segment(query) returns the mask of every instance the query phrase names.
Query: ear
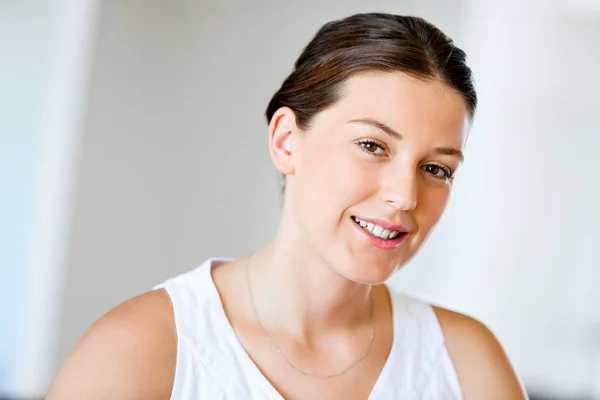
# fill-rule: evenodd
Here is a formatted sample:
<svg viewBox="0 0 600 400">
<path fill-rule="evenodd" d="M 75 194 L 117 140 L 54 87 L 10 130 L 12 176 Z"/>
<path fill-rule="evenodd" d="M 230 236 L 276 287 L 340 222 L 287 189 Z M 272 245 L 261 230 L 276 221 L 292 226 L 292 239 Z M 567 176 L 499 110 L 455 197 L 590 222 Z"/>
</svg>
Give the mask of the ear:
<svg viewBox="0 0 600 400">
<path fill-rule="evenodd" d="M 296 118 L 294 113 L 289 107 L 280 107 L 274 114 L 269 125 L 269 147 L 271 156 L 274 164 L 278 171 L 285 175 L 293 175 L 295 170 L 293 155 L 294 140 L 297 136 L 298 130 L 296 123 Z"/>
</svg>

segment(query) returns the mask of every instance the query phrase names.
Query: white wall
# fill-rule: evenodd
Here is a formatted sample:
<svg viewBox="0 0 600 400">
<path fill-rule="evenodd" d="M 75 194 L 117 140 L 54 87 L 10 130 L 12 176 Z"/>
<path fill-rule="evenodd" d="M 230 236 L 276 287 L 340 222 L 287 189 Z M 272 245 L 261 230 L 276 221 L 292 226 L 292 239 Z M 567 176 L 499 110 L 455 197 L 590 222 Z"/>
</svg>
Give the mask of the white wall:
<svg viewBox="0 0 600 400">
<path fill-rule="evenodd" d="M 36 168 L 39 161 L 37 157 L 41 135 L 40 131 L 47 77 L 43 66 L 51 56 L 47 48 L 53 39 L 55 7 L 50 4 L 35 10 L 18 3 L 0 2 L 0 294 L 0 396 L 7 394 L 14 378 L 14 367 L 18 358 L 16 349 L 20 342 L 22 319 L 26 307 L 24 303 L 27 282 L 30 277 L 28 269 L 30 262 L 29 256 L 33 246 L 35 183 Z"/>
<path fill-rule="evenodd" d="M 598 148 L 597 83 L 587 78 L 598 70 L 599 57 L 590 57 L 599 38 L 595 13 L 580 14 L 563 5 L 562 12 L 507 4 L 504 8 L 487 8 L 477 2 L 376 1 L 367 6 L 362 2 L 261 2 L 121 1 L 104 1 L 100 17 L 75 205 L 57 363 L 61 361 L 91 322 L 112 306 L 170 276 L 192 268 L 211 255 L 238 256 L 266 242 L 275 231 L 279 212 L 278 180 L 267 154 L 264 108 L 302 48 L 323 22 L 361 11 L 381 11 L 422 15 L 440 26 L 466 48 L 475 70 L 482 105 L 468 146 L 467 159 L 445 218 L 421 255 L 393 279 L 392 285 L 471 313 L 484 320 L 498 333 L 521 375 L 533 386 L 573 392 L 591 390 L 591 364 L 590 345 L 575 349 L 584 331 L 598 322 L 596 309 L 589 307 L 594 287 L 584 283 L 597 279 L 590 249 L 597 235 L 592 229 L 598 193 L 594 185 L 594 150 Z"/>
<path fill-rule="evenodd" d="M 77 170 L 78 123 L 85 106 L 85 87 L 89 46 L 93 28 L 95 0 L 53 0 L 44 2 L 25 1 L 0 3 L 0 175 L 0 336 L 0 397 L 35 398 L 44 394 L 54 369 L 58 309 L 65 269 L 66 238 L 68 233 L 72 179 Z"/>
<path fill-rule="evenodd" d="M 467 154 L 468 160 L 457 185 L 454 199 L 447 216 L 444 236 L 445 246 L 437 263 L 448 271 L 433 290 L 458 308 L 480 317 L 491 326 L 502 339 L 512 359 L 529 386 L 539 391 L 561 396 L 577 393 L 590 396 L 600 382 L 597 367 L 600 345 L 600 315 L 598 289 L 600 274 L 598 257 L 593 257 L 591 245 L 600 239 L 596 228 L 600 220 L 596 205 L 600 200 L 600 188 L 596 185 L 595 166 L 600 145 L 598 106 L 600 102 L 600 81 L 593 78 L 600 69 L 600 15 L 575 9 L 542 7 L 505 2 L 502 7 L 473 6 L 465 20 L 468 29 L 479 34 L 470 41 L 472 62 L 476 72 L 481 105 Z"/>
</svg>

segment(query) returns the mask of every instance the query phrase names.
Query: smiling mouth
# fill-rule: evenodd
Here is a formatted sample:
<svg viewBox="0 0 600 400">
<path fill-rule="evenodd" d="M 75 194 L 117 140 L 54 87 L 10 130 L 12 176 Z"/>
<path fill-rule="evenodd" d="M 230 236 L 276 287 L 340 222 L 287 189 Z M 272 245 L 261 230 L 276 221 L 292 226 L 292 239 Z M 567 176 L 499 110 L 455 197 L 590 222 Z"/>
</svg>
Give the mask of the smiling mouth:
<svg viewBox="0 0 600 400">
<path fill-rule="evenodd" d="M 391 241 L 393 240 L 397 240 L 403 237 L 408 232 L 392 231 L 388 230 L 378 225 L 368 222 L 362 220 L 357 217 L 353 216 L 350 218 L 366 232 L 372 236 L 383 240 L 387 240 Z"/>
</svg>

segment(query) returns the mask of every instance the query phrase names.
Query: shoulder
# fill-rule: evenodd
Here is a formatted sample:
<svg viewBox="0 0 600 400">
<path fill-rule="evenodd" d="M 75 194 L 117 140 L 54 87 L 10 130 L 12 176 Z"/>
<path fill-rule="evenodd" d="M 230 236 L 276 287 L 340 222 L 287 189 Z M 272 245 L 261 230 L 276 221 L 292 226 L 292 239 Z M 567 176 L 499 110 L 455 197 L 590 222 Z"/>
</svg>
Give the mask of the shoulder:
<svg viewBox="0 0 600 400">
<path fill-rule="evenodd" d="M 67 399 L 134 398 L 170 398 L 174 379 L 177 350 L 177 337 L 173 311 L 170 298 L 164 289 L 158 289 L 130 299 L 108 312 L 92 325 L 65 361 L 50 389 L 47 399 Z"/>
<path fill-rule="evenodd" d="M 465 399 L 479 398 L 498 399 L 525 399 L 521 385 L 502 347 L 496 337 L 483 323 L 469 316 L 439 307 L 433 306 L 434 311 L 438 319 L 445 338 L 447 350 L 454 365 Z"/>
</svg>

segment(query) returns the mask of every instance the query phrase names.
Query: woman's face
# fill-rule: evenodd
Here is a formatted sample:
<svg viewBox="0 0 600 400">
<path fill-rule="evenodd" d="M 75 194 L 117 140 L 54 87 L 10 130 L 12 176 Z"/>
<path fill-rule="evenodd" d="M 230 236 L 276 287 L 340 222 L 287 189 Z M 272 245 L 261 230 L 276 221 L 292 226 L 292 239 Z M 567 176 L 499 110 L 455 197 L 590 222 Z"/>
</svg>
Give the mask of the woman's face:
<svg viewBox="0 0 600 400">
<path fill-rule="evenodd" d="M 292 130 L 290 135 L 293 145 L 290 155 L 291 169 L 287 169 L 287 196 L 291 196 L 290 210 L 300 233 L 318 255 L 342 275 L 354 281 L 368 283 L 382 283 L 414 256 L 440 218 L 448 200 L 454 175 L 462 160 L 462 148 L 469 122 L 467 108 L 461 96 L 438 81 L 425 82 L 401 73 L 368 72 L 351 77 L 346 83 L 340 100 L 314 117 L 307 131 Z"/>
</svg>

